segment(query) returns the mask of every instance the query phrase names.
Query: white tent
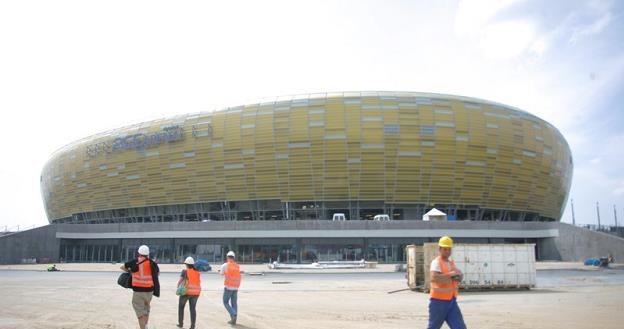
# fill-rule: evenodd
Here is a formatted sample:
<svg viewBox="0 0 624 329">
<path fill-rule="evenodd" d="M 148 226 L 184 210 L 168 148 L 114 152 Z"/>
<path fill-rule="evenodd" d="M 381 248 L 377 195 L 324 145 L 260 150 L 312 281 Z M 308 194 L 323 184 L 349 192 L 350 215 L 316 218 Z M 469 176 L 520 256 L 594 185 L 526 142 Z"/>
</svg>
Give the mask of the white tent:
<svg viewBox="0 0 624 329">
<path fill-rule="evenodd" d="M 443 212 L 435 208 L 433 208 L 425 214 L 423 215 L 422 220 L 425 221 L 443 221 L 447 220 L 447 215 Z"/>
</svg>

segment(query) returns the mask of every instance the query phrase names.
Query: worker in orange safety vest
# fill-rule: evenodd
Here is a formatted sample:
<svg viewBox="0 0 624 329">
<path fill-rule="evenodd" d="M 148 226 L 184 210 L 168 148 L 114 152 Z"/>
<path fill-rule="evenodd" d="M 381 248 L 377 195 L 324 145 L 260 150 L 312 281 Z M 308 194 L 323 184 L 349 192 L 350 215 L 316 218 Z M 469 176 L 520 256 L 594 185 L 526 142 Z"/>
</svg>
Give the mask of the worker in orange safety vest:
<svg viewBox="0 0 624 329">
<path fill-rule="evenodd" d="M 196 306 L 201 290 L 201 281 L 200 272 L 195 267 L 195 262 L 193 258 L 189 256 L 184 261 L 185 267 L 182 271 L 178 282 L 178 286 L 185 285 L 186 289 L 186 293 L 179 296 L 178 315 L 178 321 L 177 328 L 183 328 L 184 313 L 184 309 L 188 300 L 189 303 L 191 323 L 190 329 L 195 329 L 196 321 Z"/>
<path fill-rule="evenodd" d="M 458 290 L 459 285 L 463 278 L 462 272 L 458 270 L 450 257 L 452 252 L 453 245 L 453 241 L 448 235 L 440 238 L 438 244 L 439 256 L 432 261 L 430 268 L 431 285 L 430 290 L 429 317 L 428 329 L 440 329 L 445 322 L 452 329 L 464 329 L 466 328 L 461 311 L 457 303 Z"/>
<path fill-rule="evenodd" d="M 223 303 L 230 316 L 230 321 L 227 322 L 232 325 L 236 325 L 238 312 L 237 301 L 237 293 L 241 283 L 241 273 L 239 265 L 235 260 L 235 254 L 232 250 L 227 253 L 227 262 L 222 265 L 219 272 L 224 276 L 224 284 Z"/>
<path fill-rule="evenodd" d="M 121 266 L 121 270 L 131 273 L 132 280 L 131 284 L 133 292 L 132 303 L 133 308 L 138 319 L 140 329 L 146 329 L 149 321 L 150 307 L 152 296 L 160 297 L 159 268 L 156 262 L 149 257 L 150 252 L 149 247 L 145 245 L 141 245 L 137 251 L 137 258 L 128 261 Z"/>
</svg>

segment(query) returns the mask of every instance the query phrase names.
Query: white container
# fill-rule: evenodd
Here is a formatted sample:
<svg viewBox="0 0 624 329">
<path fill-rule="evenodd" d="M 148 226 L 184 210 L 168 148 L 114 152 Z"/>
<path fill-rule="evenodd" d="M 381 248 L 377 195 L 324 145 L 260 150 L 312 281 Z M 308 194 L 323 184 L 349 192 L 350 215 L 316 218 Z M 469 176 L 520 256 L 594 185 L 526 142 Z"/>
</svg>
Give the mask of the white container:
<svg viewBox="0 0 624 329">
<path fill-rule="evenodd" d="M 518 289 L 535 287 L 536 274 L 535 261 L 535 244 L 455 244 L 451 258 L 457 267 L 464 275 L 460 287 L 466 289 Z M 424 247 L 425 287 L 429 289 L 429 268 L 431 261 L 438 256 L 438 247 L 436 243 L 426 243 Z"/>
<path fill-rule="evenodd" d="M 420 289 L 418 288 L 423 286 L 424 280 L 423 249 L 423 246 L 411 245 L 407 245 L 405 248 L 406 257 L 407 259 L 406 273 L 408 287 L 413 290 Z"/>
</svg>

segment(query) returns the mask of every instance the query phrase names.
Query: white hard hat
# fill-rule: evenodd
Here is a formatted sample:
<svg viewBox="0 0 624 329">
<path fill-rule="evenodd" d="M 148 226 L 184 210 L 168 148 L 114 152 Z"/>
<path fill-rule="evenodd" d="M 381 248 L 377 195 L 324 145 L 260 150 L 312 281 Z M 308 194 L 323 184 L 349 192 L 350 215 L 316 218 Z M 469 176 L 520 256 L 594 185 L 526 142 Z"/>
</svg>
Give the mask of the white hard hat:
<svg viewBox="0 0 624 329">
<path fill-rule="evenodd" d="M 193 258 L 193 257 L 188 256 L 190 257 L 188 257 L 184 260 L 184 264 L 193 265 L 195 264 L 195 262 Z"/>
<path fill-rule="evenodd" d="M 138 253 L 141 255 L 148 256 L 149 254 L 149 247 L 145 245 L 141 245 L 138 249 Z"/>
<path fill-rule="evenodd" d="M 235 253 L 233 251 L 229 251 L 227 254 L 227 257 L 233 257 L 233 258 L 235 257 Z"/>
</svg>

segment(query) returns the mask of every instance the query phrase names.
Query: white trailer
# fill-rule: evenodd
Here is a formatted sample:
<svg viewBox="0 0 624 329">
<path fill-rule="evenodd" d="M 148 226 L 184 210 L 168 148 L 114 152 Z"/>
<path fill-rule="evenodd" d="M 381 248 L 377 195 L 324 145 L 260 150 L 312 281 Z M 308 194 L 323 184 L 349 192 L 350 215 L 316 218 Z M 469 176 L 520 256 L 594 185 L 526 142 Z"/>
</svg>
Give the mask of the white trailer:
<svg viewBox="0 0 624 329">
<path fill-rule="evenodd" d="M 463 275 L 463 280 L 460 285 L 460 289 L 527 289 L 535 287 L 536 278 L 535 257 L 535 244 L 455 244 L 451 258 Z M 430 285 L 429 279 L 430 273 L 429 268 L 432 261 L 438 254 L 438 248 L 437 243 L 426 243 L 423 247 L 423 257 L 410 257 L 408 249 L 408 286 L 412 289 L 421 289 L 428 292 Z M 422 265 L 422 278 L 420 279 L 414 274 L 411 280 L 409 271 Z M 419 258 L 423 260 L 421 264 L 410 266 L 409 261 L 413 259 L 418 260 Z"/>
</svg>

